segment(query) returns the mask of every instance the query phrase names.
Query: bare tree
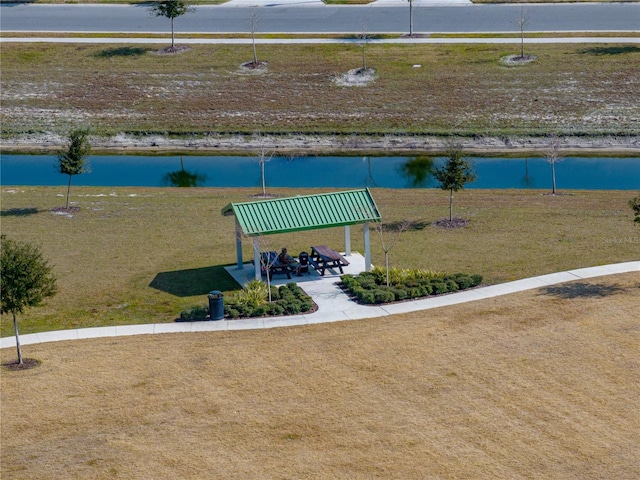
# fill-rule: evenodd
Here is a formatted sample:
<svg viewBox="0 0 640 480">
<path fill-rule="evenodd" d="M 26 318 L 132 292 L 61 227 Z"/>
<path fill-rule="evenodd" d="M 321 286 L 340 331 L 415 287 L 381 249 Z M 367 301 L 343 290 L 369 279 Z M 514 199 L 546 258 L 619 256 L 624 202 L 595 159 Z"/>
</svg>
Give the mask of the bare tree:
<svg viewBox="0 0 640 480">
<path fill-rule="evenodd" d="M 412 13 L 413 0 L 408 0 L 409 6 L 409 36 L 412 36 L 413 34 L 413 11 Z"/>
<path fill-rule="evenodd" d="M 260 20 L 260 16 L 257 9 L 255 7 L 251 9 L 249 20 L 249 28 L 251 35 L 252 40 L 253 56 L 253 65 L 256 66 L 258 65 L 258 61 L 257 54 L 255 37 L 259 24 Z"/>
<path fill-rule="evenodd" d="M 259 141 L 258 144 L 258 149 L 256 153 L 261 173 L 261 177 L 262 195 L 266 197 L 266 182 L 265 165 L 273 158 L 274 152 L 268 149 L 264 138 L 262 134 L 258 132 L 257 135 Z"/>
<path fill-rule="evenodd" d="M 366 49 L 370 36 L 368 30 L 368 26 L 366 22 L 363 22 L 362 27 L 362 33 L 359 37 L 361 41 L 362 51 L 362 70 L 365 71 L 367 70 L 366 55 Z"/>
<path fill-rule="evenodd" d="M 375 227 L 385 256 L 386 285 L 390 287 L 389 266 L 389 253 L 397 244 L 403 231 L 407 230 L 411 224 L 409 220 L 404 220 L 391 226 L 380 223 Z"/>
<path fill-rule="evenodd" d="M 521 48 L 520 59 L 524 59 L 525 55 L 524 54 L 524 34 L 525 30 L 528 25 L 530 20 L 525 7 L 522 5 L 520 8 L 519 15 L 516 19 L 516 23 L 518 27 L 520 32 L 521 42 Z"/>
<path fill-rule="evenodd" d="M 259 260 L 261 269 L 266 273 L 268 296 L 268 301 L 272 302 L 271 289 L 271 276 L 269 273 L 271 268 L 277 261 L 277 255 L 269 256 L 267 252 L 273 251 L 277 253 L 274 247 L 272 239 L 267 236 L 257 236 L 251 238 L 255 249 L 257 247 L 259 254 Z M 265 255 L 261 254 L 265 252 Z"/>
<path fill-rule="evenodd" d="M 556 174 L 555 169 L 556 163 L 562 162 L 563 158 L 560 154 L 561 143 L 560 139 L 557 135 L 553 135 L 550 139 L 546 151 L 545 150 L 546 160 L 551 164 L 552 182 L 552 193 L 554 196 L 557 192 L 556 185 Z"/>
</svg>

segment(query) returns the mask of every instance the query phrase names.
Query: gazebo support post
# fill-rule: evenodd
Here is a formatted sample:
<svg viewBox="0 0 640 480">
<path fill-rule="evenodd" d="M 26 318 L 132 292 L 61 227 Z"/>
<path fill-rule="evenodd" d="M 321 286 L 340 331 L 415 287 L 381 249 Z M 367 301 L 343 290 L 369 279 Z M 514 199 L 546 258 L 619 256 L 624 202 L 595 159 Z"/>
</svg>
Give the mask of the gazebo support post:
<svg viewBox="0 0 640 480">
<path fill-rule="evenodd" d="M 257 238 L 254 237 L 252 240 L 253 246 L 254 262 L 255 280 L 261 280 L 261 270 L 260 259 L 259 244 Z"/>
<path fill-rule="evenodd" d="M 243 269 L 242 246 L 242 232 L 241 228 L 239 224 L 236 219 L 235 229 L 236 241 L 237 268 L 241 271 Z"/>
<path fill-rule="evenodd" d="M 371 271 L 371 264 L 370 241 L 370 232 L 369 223 L 364 223 L 363 227 L 364 239 L 365 261 L 365 271 L 367 272 Z"/>
<path fill-rule="evenodd" d="M 350 256 L 351 254 L 351 240 L 350 229 L 350 225 L 347 225 L 344 227 L 345 231 L 345 256 Z"/>
</svg>

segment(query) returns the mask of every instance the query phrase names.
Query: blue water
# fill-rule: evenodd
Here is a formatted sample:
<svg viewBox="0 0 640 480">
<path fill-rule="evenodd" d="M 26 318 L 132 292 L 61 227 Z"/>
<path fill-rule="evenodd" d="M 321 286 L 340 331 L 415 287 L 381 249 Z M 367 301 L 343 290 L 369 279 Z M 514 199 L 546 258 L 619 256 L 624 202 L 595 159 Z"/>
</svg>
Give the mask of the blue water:
<svg viewBox="0 0 640 480">
<path fill-rule="evenodd" d="M 428 171 L 429 164 L 440 166 L 444 158 L 410 157 L 275 157 L 265 164 L 266 187 L 306 187 L 351 188 L 372 187 L 393 188 L 436 187 L 436 183 Z M 181 156 L 91 156 L 88 161 L 92 172 L 74 176 L 72 181 L 74 186 L 172 186 L 168 175 L 183 170 L 192 176 L 196 185 L 206 187 L 261 187 L 260 165 L 257 159 L 247 156 L 184 156 L 181 168 Z M 640 190 L 640 158 L 592 158 L 570 157 L 556 164 L 557 189 L 575 189 Z M 465 188 L 518 188 L 551 189 L 551 166 L 544 158 L 470 158 L 478 179 Z M 51 155 L 0 155 L 2 185 L 39 185 L 46 186 L 66 184 L 68 178 L 56 171 L 56 157 Z"/>
</svg>

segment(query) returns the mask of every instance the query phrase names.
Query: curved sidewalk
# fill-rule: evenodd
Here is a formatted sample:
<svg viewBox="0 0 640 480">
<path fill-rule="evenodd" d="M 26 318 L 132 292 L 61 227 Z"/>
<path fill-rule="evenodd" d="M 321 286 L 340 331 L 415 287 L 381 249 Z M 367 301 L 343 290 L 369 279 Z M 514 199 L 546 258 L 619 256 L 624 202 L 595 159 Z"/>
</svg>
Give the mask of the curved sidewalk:
<svg viewBox="0 0 640 480">
<path fill-rule="evenodd" d="M 304 325 L 328 322 L 373 318 L 470 302 L 572 281 L 616 274 L 634 272 L 640 273 L 640 261 L 577 269 L 534 277 L 442 296 L 384 305 L 370 306 L 359 305 L 349 299 L 337 285 L 336 281 L 312 282 L 305 289 L 319 306 L 318 310 L 312 314 L 281 317 L 272 317 L 238 320 L 203 321 L 103 327 L 54 331 L 20 335 L 20 345 L 27 345 L 48 342 L 82 339 L 149 334 L 202 332 L 269 328 Z M 15 336 L 0 338 L 0 348 L 15 347 Z"/>
</svg>

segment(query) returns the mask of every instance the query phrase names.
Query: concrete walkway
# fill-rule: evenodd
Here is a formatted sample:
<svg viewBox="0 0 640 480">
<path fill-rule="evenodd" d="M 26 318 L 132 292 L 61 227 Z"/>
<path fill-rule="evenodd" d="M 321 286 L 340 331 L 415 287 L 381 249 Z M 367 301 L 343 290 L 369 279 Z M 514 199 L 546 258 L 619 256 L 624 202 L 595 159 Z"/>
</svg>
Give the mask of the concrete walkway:
<svg viewBox="0 0 640 480">
<path fill-rule="evenodd" d="M 507 283 L 474 289 L 448 295 L 392 304 L 376 306 L 367 306 L 359 305 L 352 301 L 338 288 L 339 272 L 329 270 L 323 278 L 315 272 L 299 277 L 294 277 L 290 280 L 285 277 L 274 278 L 274 284 L 278 285 L 293 281 L 297 282 L 314 300 L 319 308 L 312 314 L 281 317 L 271 317 L 241 320 L 230 320 L 191 322 L 180 322 L 63 330 L 20 335 L 21 345 L 68 340 L 149 334 L 200 332 L 255 329 L 305 325 L 328 322 L 352 320 L 378 317 L 429 309 L 491 298 L 504 295 L 572 281 L 628 272 L 640 272 L 640 260 L 624 263 L 579 269 L 539 276 Z M 242 284 L 251 279 L 253 270 L 249 264 L 241 270 L 231 266 L 228 272 Z M 361 254 L 354 253 L 348 258 L 351 263 L 344 273 L 356 273 L 364 270 L 364 259 Z M 0 348 L 15 347 L 15 336 L 0 338 Z"/>
</svg>

